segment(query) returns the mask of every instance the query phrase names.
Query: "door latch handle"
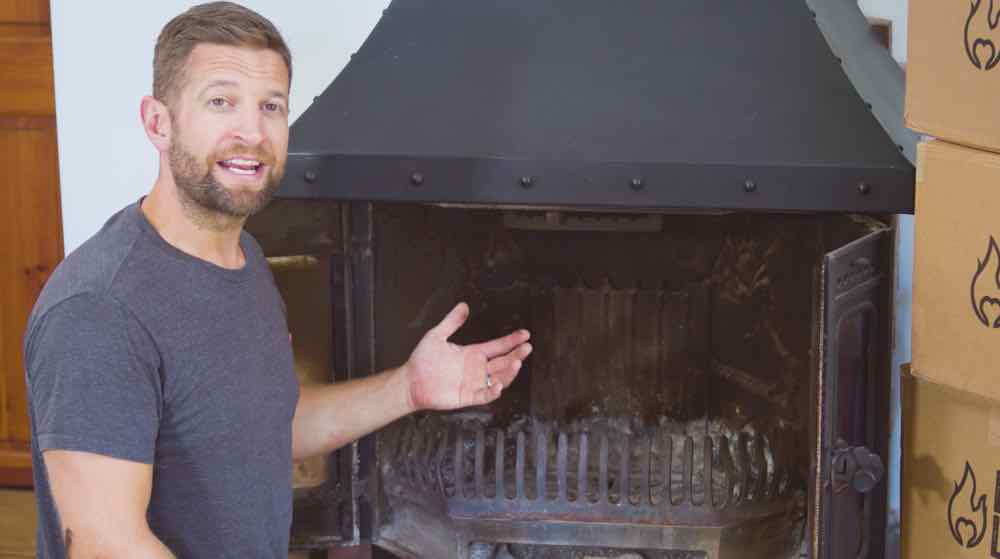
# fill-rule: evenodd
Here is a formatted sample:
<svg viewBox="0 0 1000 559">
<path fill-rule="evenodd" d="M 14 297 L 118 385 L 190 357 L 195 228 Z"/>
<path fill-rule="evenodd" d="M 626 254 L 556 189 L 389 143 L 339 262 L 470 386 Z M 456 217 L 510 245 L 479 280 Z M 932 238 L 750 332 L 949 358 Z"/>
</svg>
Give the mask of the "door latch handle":
<svg viewBox="0 0 1000 559">
<path fill-rule="evenodd" d="M 834 446 L 832 460 L 832 476 L 834 493 L 841 493 L 849 488 L 861 494 L 868 493 L 878 485 L 885 476 L 885 467 L 880 457 L 863 446 L 850 447 L 843 439 L 839 439 Z"/>
</svg>

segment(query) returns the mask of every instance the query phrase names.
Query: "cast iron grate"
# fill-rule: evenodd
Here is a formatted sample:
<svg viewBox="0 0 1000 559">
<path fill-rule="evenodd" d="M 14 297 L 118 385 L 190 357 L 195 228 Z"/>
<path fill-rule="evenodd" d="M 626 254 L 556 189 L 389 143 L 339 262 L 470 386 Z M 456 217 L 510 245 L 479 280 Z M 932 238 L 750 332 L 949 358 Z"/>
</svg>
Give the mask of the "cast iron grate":
<svg viewBox="0 0 1000 559">
<path fill-rule="evenodd" d="M 639 430 L 623 428 L 613 420 L 598 418 L 560 427 L 550 423 L 525 421 L 505 429 L 487 428 L 481 421 L 456 422 L 430 417 L 406 422 L 401 431 L 390 462 L 390 492 L 432 494 L 444 499 L 450 516 L 478 518 L 515 517 L 521 520 L 568 520 L 642 523 L 681 526 L 725 526 L 784 510 L 790 478 L 765 437 L 749 429 L 728 433 L 703 421 L 680 425 L 665 420 L 655 427 Z"/>
</svg>

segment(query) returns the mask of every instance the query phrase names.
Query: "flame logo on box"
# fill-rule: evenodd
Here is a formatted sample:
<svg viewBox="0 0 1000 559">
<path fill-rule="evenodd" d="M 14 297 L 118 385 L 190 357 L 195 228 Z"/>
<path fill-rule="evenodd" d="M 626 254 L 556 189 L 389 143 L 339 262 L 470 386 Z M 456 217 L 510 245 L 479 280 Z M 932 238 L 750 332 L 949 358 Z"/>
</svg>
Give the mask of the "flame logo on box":
<svg viewBox="0 0 1000 559">
<path fill-rule="evenodd" d="M 955 483 L 955 489 L 948 503 L 948 518 L 950 531 L 956 542 L 967 548 L 972 548 L 980 544 L 986 532 L 987 517 L 986 494 L 976 496 L 976 475 L 967 461 L 964 472 L 960 483 Z M 981 522 L 976 522 L 981 516 Z"/>
<path fill-rule="evenodd" d="M 978 320 L 984 325 L 991 328 L 1000 328 L 1000 250 L 994 238 L 991 235 L 986 255 L 982 260 L 978 261 L 977 269 L 973 277 L 970 290 L 972 306 Z"/>
<path fill-rule="evenodd" d="M 983 9 L 986 0 L 971 0 L 971 6 L 970 13 L 965 26 L 965 47 L 968 58 L 976 68 L 983 70 L 992 70 L 1000 61 L 1000 38 L 996 37 L 998 24 L 1000 24 L 1000 13 L 995 9 L 994 0 L 989 0 L 988 8 Z"/>
</svg>

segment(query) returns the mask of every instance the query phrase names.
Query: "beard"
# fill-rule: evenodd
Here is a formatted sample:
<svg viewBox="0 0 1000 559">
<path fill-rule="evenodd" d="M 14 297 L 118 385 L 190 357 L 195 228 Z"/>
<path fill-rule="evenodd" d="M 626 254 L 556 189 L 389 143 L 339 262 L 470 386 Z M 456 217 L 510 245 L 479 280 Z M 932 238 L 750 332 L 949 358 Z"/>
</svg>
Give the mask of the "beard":
<svg viewBox="0 0 1000 559">
<path fill-rule="evenodd" d="M 278 187 L 284 171 L 283 163 L 279 165 L 271 150 L 266 147 L 252 148 L 244 144 L 235 144 L 222 151 L 210 153 L 202 162 L 175 138 L 169 149 L 169 161 L 171 170 L 182 199 L 197 206 L 204 213 L 213 214 L 230 218 L 246 218 L 255 214 L 267 206 Z M 238 154 L 254 158 L 265 165 L 264 187 L 256 191 L 246 188 L 227 188 L 217 179 L 213 173 L 218 161 L 225 160 Z"/>
</svg>

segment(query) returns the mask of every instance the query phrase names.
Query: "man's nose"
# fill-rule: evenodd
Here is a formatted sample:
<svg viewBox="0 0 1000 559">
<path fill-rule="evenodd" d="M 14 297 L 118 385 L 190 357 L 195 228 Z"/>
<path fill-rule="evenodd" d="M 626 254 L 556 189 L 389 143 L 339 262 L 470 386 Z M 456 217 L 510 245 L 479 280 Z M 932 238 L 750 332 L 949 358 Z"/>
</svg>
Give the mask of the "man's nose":
<svg viewBox="0 0 1000 559">
<path fill-rule="evenodd" d="M 249 145 L 256 145 L 262 142 L 264 137 L 263 120 L 263 116 L 260 110 L 255 106 L 244 106 L 238 113 L 238 119 L 235 125 L 233 132 L 234 139 L 237 139 Z"/>
</svg>

